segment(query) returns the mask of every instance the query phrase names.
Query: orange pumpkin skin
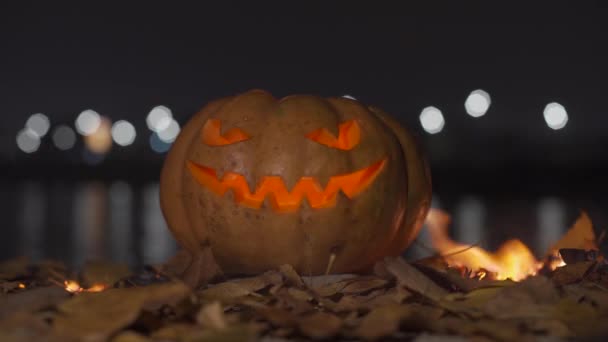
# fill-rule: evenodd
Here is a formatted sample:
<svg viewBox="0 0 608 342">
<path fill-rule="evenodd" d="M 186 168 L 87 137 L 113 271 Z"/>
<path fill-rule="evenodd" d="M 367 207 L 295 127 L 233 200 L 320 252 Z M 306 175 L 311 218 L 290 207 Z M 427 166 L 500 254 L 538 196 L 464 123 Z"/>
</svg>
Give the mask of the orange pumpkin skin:
<svg viewBox="0 0 608 342">
<path fill-rule="evenodd" d="M 160 182 L 160 196 L 163 213 L 174 236 L 183 247 L 195 254 L 209 245 L 221 269 L 228 274 L 255 274 L 289 263 L 301 274 L 314 275 L 325 273 L 331 254 L 335 255 L 332 273 L 356 272 L 367 269 L 381 258 L 400 254 L 416 237 L 428 210 L 431 196 L 431 182 L 427 164 L 411 134 L 380 109 L 365 106 L 354 100 L 343 98 L 323 98 L 307 95 L 293 95 L 278 100 L 266 91 L 254 90 L 242 94 L 210 102 L 186 124 L 165 159 Z"/>
</svg>

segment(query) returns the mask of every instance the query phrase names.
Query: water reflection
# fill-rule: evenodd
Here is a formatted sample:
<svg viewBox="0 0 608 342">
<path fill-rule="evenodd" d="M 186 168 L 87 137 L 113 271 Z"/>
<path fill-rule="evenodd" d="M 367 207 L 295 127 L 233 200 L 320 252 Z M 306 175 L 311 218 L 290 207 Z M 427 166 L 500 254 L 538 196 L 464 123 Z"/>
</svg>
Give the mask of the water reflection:
<svg viewBox="0 0 608 342">
<path fill-rule="evenodd" d="M 176 248 L 175 241 L 167 227 L 160 208 L 159 193 L 159 184 L 150 184 L 145 187 L 143 191 L 143 208 L 144 230 L 141 240 L 143 259 L 150 263 L 159 263 L 167 259 L 175 252 Z"/>
<path fill-rule="evenodd" d="M 40 183 L 28 182 L 23 185 L 20 210 L 17 214 L 18 218 L 17 224 L 21 227 L 21 244 L 20 249 L 27 255 L 35 259 L 42 259 L 42 240 L 44 232 L 46 208 L 46 204 L 45 200 L 44 191 Z"/>
<path fill-rule="evenodd" d="M 116 262 L 132 264 L 135 262 L 134 255 L 131 246 L 133 242 L 132 239 L 133 233 L 132 228 L 134 224 L 133 211 L 134 213 L 133 197 L 134 197 L 132 188 L 127 182 L 118 181 L 111 184 L 108 191 L 109 197 L 109 211 L 110 223 L 108 232 L 110 244 L 109 248 L 111 259 Z"/>
<path fill-rule="evenodd" d="M 2 237 L 0 241 L 0 259 L 24 254 L 35 259 L 48 258 L 61 260 L 72 266 L 82 265 L 86 260 L 105 259 L 136 266 L 163 262 L 175 252 L 176 244 L 167 227 L 160 209 L 157 183 L 144 184 L 128 183 L 122 181 L 77 183 L 61 181 L 45 182 L 30 181 L 17 184 L 1 183 L 0 212 L 3 218 Z M 577 216 L 579 208 L 593 207 L 590 213 L 599 230 L 606 226 L 606 211 L 598 207 L 603 203 L 589 198 L 539 197 L 490 197 L 477 195 L 459 196 L 440 194 L 434 195 L 432 206 L 446 210 L 453 218 L 450 234 L 456 240 L 471 244 L 479 243 L 483 248 L 494 249 L 508 238 L 519 238 L 533 249 L 537 256 L 541 256 L 551 244 L 558 240 Z M 423 229 L 418 239 L 406 253 L 406 258 L 417 259 L 433 254 L 428 233 Z"/>
<path fill-rule="evenodd" d="M 565 232 L 567 228 L 566 215 L 566 207 L 563 201 L 553 197 L 541 199 L 538 206 L 538 220 L 537 243 L 537 250 L 542 251 L 547 251 Z"/>
<path fill-rule="evenodd" d="M 485 225 L 485 206 L 479 198 L 472 196 L 467 196 L 460 200 L 453 215 L 454 217 L 454 226 L 457 227 L 454 234 L 455 239 L 460 242 L 467 244 L 479 244 L 484 242 L 485 236 L 484 223 Z"/>
<path fill-rule="evenodd" d="M 100 183 L 95 182 L 82 185 L 76 192 L 74 196 L 74 221 L 72 233 L 73 235 L 73 257 L 70 263 L 74 266 L 79 266 L 89 260 L 98 260 L 102 259 L 106 256 L 104 250 L 107 228 L 106 230 L 108 213 L 107 202 L 107 188 Z"/>
</svg>

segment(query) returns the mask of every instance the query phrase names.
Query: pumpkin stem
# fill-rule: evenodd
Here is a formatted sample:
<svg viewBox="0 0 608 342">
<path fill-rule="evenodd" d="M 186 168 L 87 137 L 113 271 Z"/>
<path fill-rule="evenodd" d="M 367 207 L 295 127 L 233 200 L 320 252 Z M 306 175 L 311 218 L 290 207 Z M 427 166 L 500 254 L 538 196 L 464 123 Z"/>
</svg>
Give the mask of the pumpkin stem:
<svg viewBox="0 0 608 342">
<path fill-rule="evenodd" d="M 325 271 L 325 275 L 327 275 L 330 273 L 336 258 L 336 253 L 334 253 L 332 252 L 329 257 L 329 258 L 326 270 Z"/>
</svg>

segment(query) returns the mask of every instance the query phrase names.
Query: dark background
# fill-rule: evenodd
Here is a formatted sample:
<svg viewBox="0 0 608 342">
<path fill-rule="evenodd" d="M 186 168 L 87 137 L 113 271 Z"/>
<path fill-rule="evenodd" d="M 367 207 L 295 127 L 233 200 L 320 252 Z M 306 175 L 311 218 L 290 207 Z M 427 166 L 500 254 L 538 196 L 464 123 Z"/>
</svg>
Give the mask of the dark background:
<svg viewBox="0 0 608 342">
<path fill-rule="evenodd" d="M 145 117 L 154 105 L 169 106 L 180 125 L 208 101 L 255 88 L 267 89 L 278 97 L 294 93 L 312 93 L 327 96 L 351 95 L 363 102 L 384 108 L 419 135 L 427 151 L 433 174 L 436 205 L 454 214 L 454 233 L 462 241 L 494 247 L 507 237 L 520 237 L 540 255 L 551 241 L 557 238 L 583 209 L 589 211 L 599 231 L 606 227 L 608 148 L 607 128 L 608 32 L 607 8 L 601 1 L 510 3 L 500 7 L 483 2 L 328 2 L 220 2 L 201 2 L 188 6 L 175 2 L 161 4 L 124 2 L 117 5 L 101 2 L 64 6 L 54 3 L 21 1 L 0 3 L 0 183 L 2 223 L 0 258 L 23 254 L 64 259 L 78 263 L 87 258 L 106 257 L 133 263 L 160 261 L 175 248 L 166 232 L 156 198 L 158 175 L 164 156 L 151 150 Z M 72 125 L 79 112 L 91 108 L 114 121 L 125 118 L 134 124 L 138 134 L 133 146 L 114 146 L 99 164 L 86 164 L 82 139 L 70 151 L 59 151 L 46 136 L 37 152 L 27 154 L 17 149 L 16 136 L 31 114 L 40 112 L 50 117 L 51 129 L 60 123 Z M 493 102 L 486 115 L 476 119 L 465 113 L 464 100 L 475 88 L 489 92 Z M 422 108 L 433 105 L 442 110 L 446 123 L 440 134 L 424 133 L 418 118 Z M 550 102 L 559 102 L 568 110 L 569 122 L 562 130 L 549 129 L 543 119 L 543 108 Z"/>
</svg>

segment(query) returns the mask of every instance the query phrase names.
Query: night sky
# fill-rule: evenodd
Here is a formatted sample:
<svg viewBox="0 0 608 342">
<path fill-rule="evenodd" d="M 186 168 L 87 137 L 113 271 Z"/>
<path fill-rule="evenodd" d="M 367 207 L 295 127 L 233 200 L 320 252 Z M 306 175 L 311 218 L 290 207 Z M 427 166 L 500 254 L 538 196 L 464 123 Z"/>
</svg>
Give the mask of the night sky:
<svg viewBox="0 0 608 342">
<path fill-rule="evenodd" d="M 174 2 L 109 5 L 105 2 L 86 3 L 75 7 L 43 2 L 14 2 L 0 4 L 0 165 L 5 174 L 19 177 L 33 165 L 46 166 L 50 175 L 61 176 L 59 171 L 68 168 L 78 174 L 79 153 L 54 151 L 51 142 L 43 142 L 41 150 L 28 156 L 18 149 L 14 138 L 32 113 L 43 112 L 53 124 L 72 123 L 80 111 L 91 108 L 113 120 L 126 119 L 134 124 L 139 135 L 133 146 L 112 150 L 99 169 L 117 173 L 124 161 L 147 170 L 155 178 L 163 156 L 149 151 L 145 117 L 154 105 L 167 105 L 181 124 L 209 100 L 255 88 L 267 89 L 278 97 L 294 93 L 312 93 L 327 96 L 351 95 L 363 102 L 382 107 L 420 135 L 438 178 L 472 173 L 477 180 L 485 173 L 487 185 L 500 177 L 514 179 L 519 172 L 529 174 L 528 183 L 535 183 L 543 173 L 552 172 L 557 182 L 583 176 L 582 182 L 602 179 L 608 168 L 607 106 L 608 81 L 608 10 L 600 1 L 563 2 L 523 2 L 498 8 L 483 2 L 445 2 L 425 1 L 423 5 L 371 2 L 366 5 L 332 2 L 254 2 L 211 4 L 203 0 L 187 7 Z M 485 89 L 493 99 L 487 115 L 474 119 L 465 113 L 464 100 L 474 89 Z M 418 119 L 421 109 L 433 105 L 442 111 L 446 121 L 444 130 L 434 136 L 424 132 Z M 553 100 L 563 105 L 570 116 L 567 126 L 559 131 L 548 128 L 543 118 L 543 108 Z M 489 171 L 502 172 L 486 176 Z"/>
</svg>

